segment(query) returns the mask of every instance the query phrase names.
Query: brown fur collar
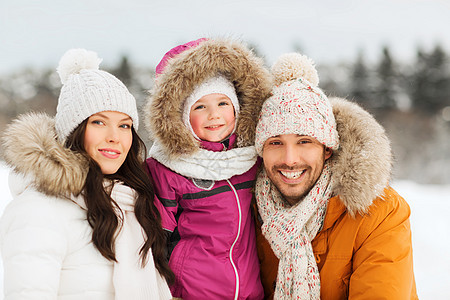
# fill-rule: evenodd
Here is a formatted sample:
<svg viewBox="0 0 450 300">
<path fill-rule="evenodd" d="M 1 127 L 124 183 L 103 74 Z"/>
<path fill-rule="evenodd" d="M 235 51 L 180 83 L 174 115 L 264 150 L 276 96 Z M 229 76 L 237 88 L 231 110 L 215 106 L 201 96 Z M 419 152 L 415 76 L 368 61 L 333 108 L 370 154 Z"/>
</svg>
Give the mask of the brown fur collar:
<svg viewBox="0 0 450 300">
<path fill-rule="evenodd" d="M 337 124 L 337 129 L 340 139 L 340 148 L 332 154 L 332 175 L 336 183 L 334 194 L 338 195 L 346 207 L 350 215 L 365 214 L 375 198 L 383 194 L 383 190 L 387 187 L 391 175 L 392 161 L 390 142 L 383 128 L 371 115 L 356 104 L 339 98 L 330 98 L 333 107 L 333 111 Z"/>
<path fill-rule="evenodd" d="M 169 157 L 173 158 L 182 155 L 190 155 L 199 149 L 199 143 L 184 125 L 182 119 L 182 112 L 184 100 L 192 93 L 195 87 L 210 77 L 220 72 L 227 76 L 229 80 L 234 83 L 240 104 L 240 113 L 236 130 L 237 142 L 238 147 L 250 146 L 254 144 L 255 131 L 257 120 L 263 101 L 269 96 L 271 88 L 271 75 L 264 67 L 261 59 L 257 57 L 241 43 L 228 40 L 208 40 L 193 48 L 185 51 L 169 61 L 164 73 L 158 76 L 145 109 L 145 122 L 152 139 L 157 141 L 167 150 Z"/>
<path fill-rule="evenodd" d="M 30 113 L 21 116 L 10 124 L 7 128 L 3 137 L 4 157 L 7 164 L 18 173 L 28 178 L 32 178 L 33 184 L 37 190 L 47 195 L 54 196 L 63 196 L 78 195 L 83 189 L 88 169 L 87 160 L 79 154 L 76 154 L 62 145 L 57 140 L 54 125 L 54 120 L 45 114 Z"/>
</svg>

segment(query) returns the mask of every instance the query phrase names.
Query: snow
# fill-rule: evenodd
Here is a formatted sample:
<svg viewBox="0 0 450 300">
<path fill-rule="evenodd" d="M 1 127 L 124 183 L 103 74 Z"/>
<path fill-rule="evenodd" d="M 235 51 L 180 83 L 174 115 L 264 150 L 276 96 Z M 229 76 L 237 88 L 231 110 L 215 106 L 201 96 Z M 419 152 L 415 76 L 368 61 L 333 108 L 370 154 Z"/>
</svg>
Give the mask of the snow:
<svg viewBox="0 0 450 300">
<path fill-rule="evenodd" d="M 413 246 L 414 264 L 416 283 L 420 299 L 450 299 L 450 191 L 450 185 L 420 185 L 410 181 L 398 181 L 392 185 L 407 201 L 411 208 L 411 219 Z"/>
<path fill-rule="evenodd" d="M 392 186 L 408 201 L 411 208 L 411 222 L 413 239 L 414 265 L 417 289 L 420 299 L 450 299 L 450 189 L 450 185 L 421 185 L 411 181 L 395 181 Z M 11 199 L 8 186 L 8 177 L 9 169 L 0 163 L 0 190 L 3 196 L 0 202 L 0 214 L 7 204 Z M 0 261 L 0 296 L 3 292 L 3 270 L 1 260 Z"/>
</svg>

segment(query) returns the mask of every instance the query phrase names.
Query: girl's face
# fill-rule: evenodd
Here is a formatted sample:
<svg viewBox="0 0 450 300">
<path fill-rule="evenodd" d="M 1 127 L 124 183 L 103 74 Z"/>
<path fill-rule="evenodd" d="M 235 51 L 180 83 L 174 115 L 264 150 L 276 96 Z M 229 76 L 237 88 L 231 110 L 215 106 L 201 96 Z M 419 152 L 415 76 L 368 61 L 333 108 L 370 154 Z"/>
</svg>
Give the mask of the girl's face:
<svg viewBox="0 0 450 300">
<path fill-rule="evenodd" d="M 235 126 L 235 113 L 233 105 L 230 99 L 226 95 L 216 93 L 207 95 L 204 96 L 195 102 L 190 111 L 190 123 L 195 134 L 202 140 L 213 142 L 220 142 L 231 134 Z"/>
<path fill-rule="evenodd" d="M 126 114 L 114 111 L 104 111 L 95 114 L 89 117 L 86 127 L 84 139 L 84 147 L 89 156 L 98 163 L 103 174 L 115 174 L 125 160 L 132 144 L 132 119 Z"/>
</svg>

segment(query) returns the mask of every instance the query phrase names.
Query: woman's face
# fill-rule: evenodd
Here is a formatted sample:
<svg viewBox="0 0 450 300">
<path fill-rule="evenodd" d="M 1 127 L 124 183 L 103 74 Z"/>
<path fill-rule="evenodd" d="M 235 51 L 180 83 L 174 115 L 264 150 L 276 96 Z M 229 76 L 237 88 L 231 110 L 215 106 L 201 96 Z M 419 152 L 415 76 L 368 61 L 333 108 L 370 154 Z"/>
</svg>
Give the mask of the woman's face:
<svg viewBox="0 0 450 300">
<path fill-rule="evenodd" d="M 125 160 L 131 147 L 132 141 L 132 119 L 126 114 L 114 111 L 104 111 L 95 114 L 89 117 L 86 127 L 84 139 L 84 147 L 89 156 L 100 165 L 102 173 L 106 175 L 116 173 Z"/>
</svg>

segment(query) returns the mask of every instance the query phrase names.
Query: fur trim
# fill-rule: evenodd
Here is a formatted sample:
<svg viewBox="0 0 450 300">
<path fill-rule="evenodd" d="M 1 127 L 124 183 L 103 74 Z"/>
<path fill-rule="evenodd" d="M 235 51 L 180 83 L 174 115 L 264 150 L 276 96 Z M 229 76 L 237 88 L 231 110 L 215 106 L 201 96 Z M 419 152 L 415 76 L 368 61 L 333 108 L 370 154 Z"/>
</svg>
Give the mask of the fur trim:
<svg viewBox="0 0 450 300">
<path fill-rule="evenodd" d="M 63 196 L 78 195 L 83 189 L 88 170 L 88 165 L 87 161 L 81 154 L 77 154 L 66 148 L 57 141 L 54 125 L 54 120 L 47 115 L 42 113 L 31 113 L 22 115 L 8 126 L 3 137 L 4 156 L 6 163 L 18 173 L 28 177 L 33 178 L 33 183 L 38 191 L 51 196 Z"/>
<path fill-rule="evenodd" d="M 236 129 L 237 147 L 250 146 L 254 144 L 255 130 L 258 116 L 263 102 L 269 96 L 272 85 L 271 76 L 263 64 L 262 60 L 256 56 L 242 44 L 234 41 L 224 40 L 207 40 L 195 47 L 181 53 L 169 61 L 164 72 L 158 76 L 145 108 L 145 124 L 151 135 L 151 139 L 155 139 L 167 150 L 169 157 L 192 154 L 199 149 L 199 143 L 184 125 L 182 120 L 183 106 L 184 100 L 193 92 L 194 88 L 208 78 L 213 76 L 220 72 L 226 76 L 235 86 L 240 105 L 240 112 Z"/>
<path fill-rule="evenodd" d="M 341 200 L 347 208 L 349 214 L 353 216 L 366 213 L 375 198 L 383 194 L 383 190 L 388 185 L 391 174 L 392 164 L 392 156 L 390 142 L 383 127 L 375 120 L 373 116 L 356 104 L 340 98 L 330 98 L 337 125 L 337 130 L 340 137 L 340 148 L 332 154 L 332 172 L 335 183 L 334 194 L 339 196 Z"/>
</svg>

